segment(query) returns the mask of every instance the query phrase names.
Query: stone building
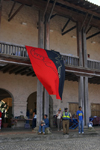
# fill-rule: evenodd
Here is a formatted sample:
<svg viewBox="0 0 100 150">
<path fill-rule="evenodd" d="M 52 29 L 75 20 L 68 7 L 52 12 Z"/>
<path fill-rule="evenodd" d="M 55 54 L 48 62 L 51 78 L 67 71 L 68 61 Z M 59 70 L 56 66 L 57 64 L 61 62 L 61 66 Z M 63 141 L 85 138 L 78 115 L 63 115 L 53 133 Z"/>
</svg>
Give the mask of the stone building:
<svg viewBox="0 0 100 150">
<path fill-rule="evenodd" d="M 52 125 L 52 121 L 53 115 L 55 115 L 59 107 L 63 110 L 67 106 L 72 114 L 75 114 L 78 108 L 78 105 L 82 105 L 85 116 L 85 125 L 87 124 L 90 116 L 100 116 L 100 50 L 100 30 L 100 17 L 99 6 L 93 4 L 84 0 L 80 2 L 77 0 L 65 0 L 57 0 L 52 1 L 46 0 L 17 0 L 14 2 L 13 0 L 0 1 L 0 98 L 7 102 L 11 108 L 12 114 L 15 116 L 13 117 L 22 115 L 26 116 L 26 110 L 32 111 L 37 107 L 37 125 L 38 125 L 44 113 L 48 114 Z M 66 77 L 65 81 L 62 101 L 57 100 L 55 96 L 49 96 L 47 92 L 42 85 L 38 80 L 33 70 L 26 51 L 25 45 L 44 48 L 48 49 L 52 49 L 61 53 L 64 59 L 66 71 Z"/>
</svg>

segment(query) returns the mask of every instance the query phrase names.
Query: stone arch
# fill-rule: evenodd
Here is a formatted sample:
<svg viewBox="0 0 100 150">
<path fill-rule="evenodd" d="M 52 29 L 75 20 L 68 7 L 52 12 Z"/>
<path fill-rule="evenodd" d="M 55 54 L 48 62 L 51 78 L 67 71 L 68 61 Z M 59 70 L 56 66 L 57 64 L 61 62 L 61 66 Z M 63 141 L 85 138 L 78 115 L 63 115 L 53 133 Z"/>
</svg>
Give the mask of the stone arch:
<svg viewBox="0 0 100 150">
<path fill-rule="evenodd" d="M 36 109 L 37 95 L 37 91 L 36 91 L 32 93 L 28 96 L 27 101 L 27 109 L 29 112 L 29 117 L 32 118 L 33 111 Z M 51 96 L 49 96 L 49 117 L 50 125 L 52 128 L 53 124 L 53 100 Z"/>
<path fill-rule="evenodd" d="M 11 92 L 6 89 L 2 88 L 0 88 L 0 100 L 3 100 L 6 104 L 7 102 L 7 104 L 9 108 L 8 113 L 9 113 L 9 117 L 12 117 L 12 114 L 14 114 L 13 111 L 13 104 L 14 98 Z"/>
<path fill-rule="evenodd" d="M 32 118 L 32 114 L 33 112 L 36 108 L 36 102 L 37 92 L 36 91 L 32 93 L 28 96 L 27 101 L 27 111 L 29 111 L 29 117 Z"/>
</svg>

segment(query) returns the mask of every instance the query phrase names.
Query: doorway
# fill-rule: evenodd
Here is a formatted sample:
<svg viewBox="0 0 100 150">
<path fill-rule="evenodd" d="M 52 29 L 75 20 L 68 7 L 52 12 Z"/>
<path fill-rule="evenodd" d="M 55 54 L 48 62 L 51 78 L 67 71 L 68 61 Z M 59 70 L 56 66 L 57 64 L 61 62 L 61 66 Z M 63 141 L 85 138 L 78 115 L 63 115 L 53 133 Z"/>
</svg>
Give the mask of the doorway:
<svg viewBox="0 0 100 150">
<path fill-rule="evenodd" d="M 7 127 L 11 127 L 11 118 L 13 117 L 12 110 L 12 96 L 9 91 L 8 91 L 4 89 L 0 88 L 0 110 L 2 114 L 2 125 L 5 121 L 7 123 Z"/>
</svg>

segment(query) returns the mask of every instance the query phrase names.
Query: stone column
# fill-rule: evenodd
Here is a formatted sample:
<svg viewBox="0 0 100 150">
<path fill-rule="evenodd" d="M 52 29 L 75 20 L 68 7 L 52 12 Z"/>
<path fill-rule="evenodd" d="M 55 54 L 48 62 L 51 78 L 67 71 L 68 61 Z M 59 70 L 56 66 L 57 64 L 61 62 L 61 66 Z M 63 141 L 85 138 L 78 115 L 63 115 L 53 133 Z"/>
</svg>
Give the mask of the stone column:
<svg viewBox="0 0 100 150">
<path fill-rule="evenodd" d="M 88 77 L 84 77 L 84 125 L 86 125 L 87 126 L 89 122 L 89 108 L 88 95 Z"/>
<path fill-rule="evenodd" d="M 82 27 L 81 29 L 82 25 L 79 21 L 77 24 L 77 48 L 79 59 L 79 66 L 82 67 L 88 68 L 87 67 L 87 54 L 86 39 L 86 35 L 84 26 L 83 29 Z M 79 79 L 79 105 L 82 106 L 82 109 L 84 113 L 84 125 L 87 125 L 89 120 L 89 113 L 88 109 L 89 111 L 88 100 L 88 77 L 80 76 Z"/>
<path fill-rule="evenodd" d="M 86 39 L 86 35 L 84 27 L 82 30 L 82 39 L 83 45 L 82 43 L 83 51 L 83 65 L 86 69 L 87 67 L 87 52 Z"/>
<path fill-rule="evenodd" d="M 79 21 L 77 24 L 77 53 L 79 57 L 79 66 L 83 66 L 83 60 L 82 47 L 82 36 L 81 23 Z"/>
<path fill-rule="evenodd" d="M 82 106 L 83 113 L 84 111 L 84 77 L 83 76 L 79 76 L 79 91 L 78 89 L 79 93 L 79 106 Z"/>
<path fill-rule="evenodd" d="M 50 25 L 47 19 L 48 19 L 48 15 L 46 14 L 45 18 L 45 22 L 44 33 L 44 48 L 48 50 L 49 50 L 49 45 L 50 37 L 49 32 L 50 34 Z M 48 116 L 49 119 L 49 95 L 46 89 L 44 89 L 44 114 L 47 114 Z"/>
<path fill-rule="evenodd" d="M 84 77 L 84 125 L 87 126 L 89 121 L 89 111 L 88 98 L 88 77 Z M 83 65 L 86 69 L 87 67 L 87 52 L 86 39 L 86 34 L 84 26 L 82 30 L 82 34 L 83 48 Z"/>
<path fill-rule="evenodd" d="M 37 128 L 39 126 L 41 121 L 43 118 L 43 86 L 39 80 L 37 80 Z M 38 39 L 38 47 L 40 48 L 44 48 L 44 39 L 43 41 L 44 37 L 44 33 L 43 35 L 44 28 L 43 19 L 43 14 L 40 10 L 39 13 L 39 24 Z"/>
</svg>

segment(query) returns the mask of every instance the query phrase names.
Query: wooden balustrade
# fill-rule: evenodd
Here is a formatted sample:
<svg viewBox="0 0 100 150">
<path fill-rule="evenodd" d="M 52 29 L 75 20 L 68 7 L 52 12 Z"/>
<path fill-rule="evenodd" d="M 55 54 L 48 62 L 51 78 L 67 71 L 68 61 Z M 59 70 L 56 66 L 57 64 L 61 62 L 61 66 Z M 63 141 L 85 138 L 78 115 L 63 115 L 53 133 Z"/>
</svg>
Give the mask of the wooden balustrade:
<svg viewBox="0 0 100 150">
<path fill-rule="evenodd" d="M 100 61 L 92 60 L 87 60 L 87 67 L 91 69 L 95 69 L 100 70 Z"/>
<path fill-rule="evenodd" d="M 20 57 L 28 57 L 28 56 L 25 46 L 19 45 L 15 44 L 17 45 L 13 44 L 12 44 L 4 42 L 0 42 L 0 53 L 3 54 L 12 55 Z"/>
<path fill-rule="evenodd" d="M 5 54 L 9 56 L 9 55 L 13 57 L 13 56 L 20 57 L 24 57 L 24 58 L 28 57 L 28 54 L 24 45 L 11 44 L 11 43 L 4 42 L 0 42 L 0 54 Z M 75 56 L 61 54 L 63 58 L 65 66 L 70 66 L 79 67 L 79 57 Z M 100 70 L 100 61 L 92 60 L 88 59 L 87 62 L 87 67 L 90 69 L 95 69 Z"/>
<path fill-rule="evenodd" d="M 65 66 L 67 65 L 72 66 L 77 66 L 75 67 L 79 66 L 79 58 L 74 56 L 67 55 L 63 55 L 63 58 Z"/>
</svg>

